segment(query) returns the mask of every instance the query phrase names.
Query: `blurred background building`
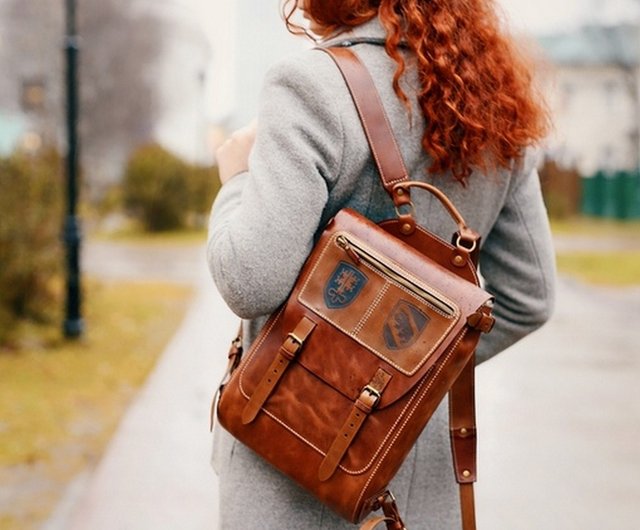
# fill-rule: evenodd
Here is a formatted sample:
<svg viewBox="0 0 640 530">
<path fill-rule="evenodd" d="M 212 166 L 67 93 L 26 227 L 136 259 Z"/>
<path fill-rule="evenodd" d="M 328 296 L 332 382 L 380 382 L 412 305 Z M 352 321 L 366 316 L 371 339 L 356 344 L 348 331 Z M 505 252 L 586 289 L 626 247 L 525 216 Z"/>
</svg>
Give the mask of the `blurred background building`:
<svg viewBox="0 0 640 530">
<path fill-rule="evenodd" d="M 589 26 L 572 32 L 542 37 L 540 42 L 556 66 L 555 90 L 551 92 L 551 103 L 554 110 L 557 132 L 550 149 L 550 155 L 563 165 L 576 167 L 582 175 L 592 175 L 601 169 L 611 172 L 634 169 L 640 165 L 638 158 L 640 150 L 638 130 L 640 119 L 638 96 L 640 85 L 640 27 L 631 25 Z"/>
<path fill-rule="evenodd" d="M 23 5 L 8 0 L 0 3 L 0 92 L 0 154 L 5 155 L 17 147 L 36 150 L 43 142 L 57 142 L 60 125 L 62 94 L 59 77 L 63 66 L 62 43 L 63 14 L 61 5 L 40 10 L 37 2 L 24 1 Z M 47 44 L 59 51 L 54 58 L 43 51 Z M 30 32 L 24 31 L 29 26 Z"/>
<path fill-rule="evenodd" d="M 158 105 L 158 113 L 153 132 L 154 139 L 188 161 L 193 163 L 204 164 L 212 164 L 212 154 L 208 139 L 209 116 L 207 110 L 207 102 L 212 96 L 212 82 L 213 48 L 206 25 L 198 18 L 196 13 L 186 3 L 158 0 L 136 0 L 136 11 L 143 13 L 151 12 L 160 20 L 163 28 L 161 53 L 158 58 L 153 77 Z"/>
<path fill-rule="evenodd" d="M 552 85 L 548 91 L 549 101 L 553 113 L 555 132 L 548 142 L 546 157 L 555 167 L 571 171 L 580 179 L 577 185 L 563 189 L 562 174 L 555 173 L 558 194 L 563 192 L 567 200 L 572 193 L 578 193 L 574 207 L 582 213 L 617 218 L 640 218 L 640 26 L 629 23 L 612 25 L 588 25 L 575 30 L 540 37 L 539 41 L 554 66 Z"/>
<path fill-rule="evenodd" d="M 81 47 L 82 158 L 86 185 L 95 196 L 119 180 L 128 155 L 137 145 L 156 141 L 191 163 L 212 164 L 215 147 L 230 131 L 250 121 L 256 115 L 260 88 L 267 69 L 282 56 L 309 46 L 309 41 L 291 36 L 283 25 L 276 2 L 245 0 L 79 0 Z M 640 0 L 603 0 L 567 1 L 560 6 L 551 2 L 533 5 L 520 0 L 502 0 L 506 10 L 515 16 L 515 32 L 533 33 L 553 67 L 553 82 L 546 90 L 553 111 L 556 130 L 546 148 L 546 159 L 555 169 L 546 175 L 556 184 L 571 177 L 575 182 L 557 190 L 558 195 L 572 196 L 570 208 L 592 214 L 640 217 L 640 135 L 637 127 L 640 122 Z M 44 144 L 54 144 L 62 150 L 63 80 L 62 40 L 64 2 L 42 2 L 38 0 L 2 0 L 0 8 L 0 155 L 19 147 L 30 151 Z M 614 208 L 612 194 L 626 197 L 624 207 Z M 601 204 L 595 204 L 605 195 L 612 196 Z"/>
<path fill-rule="evenodd" d="M 157 141 L 189 162 L 203 164 L 213 162 L 208 138 L 209 116 L 206 107 L 211 96 L 212 48 L 208 33 L 189 9 L 177 2 L 168 1 L 87 0 L 77 2 L 80 35 L 81 153 L 85 185 L 93 196 L 119 181 L 125 161 L 137 145 Z M 5 0 L 0 5 L 0 122 L 0 155 L 6 155 L 15 149 L 36 150 L 43 145 L 52 145 L 64 152 L 64 71 L 63 50 L 64 28 L 64 2 L 41 2 L 37 0 Z"/>
<path fill-rule="evenodd" d="M 257 113 L 257 96 L 265 74 L 269 67 L 282 56 L 309 46 L 308 41 L 295 37 L 288 33 L 273 2 L 257 2 L 253 0 L 241 0 L 234 2 L 236 6 L 235 53 L 235 95 L 231 122 L 233 126 L 241 125 L 251 120 Z"/>
</svg>

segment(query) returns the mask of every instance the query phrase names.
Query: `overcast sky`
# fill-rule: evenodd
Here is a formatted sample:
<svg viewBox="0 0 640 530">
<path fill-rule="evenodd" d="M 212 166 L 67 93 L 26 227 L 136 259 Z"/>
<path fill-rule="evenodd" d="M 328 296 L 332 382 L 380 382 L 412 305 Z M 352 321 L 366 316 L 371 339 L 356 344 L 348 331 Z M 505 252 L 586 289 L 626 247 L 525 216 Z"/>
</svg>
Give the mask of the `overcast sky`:
<svg viewBox="0 0 640 530">
<path fill-rule="evenodd" d="M 577 27 L 586 23 L 613 23 L 633 19 L 638 20 L 640 16 L 640 0 L 496 0 L 504 9 L 514 28 L 540 34 L 554 32 Z"/>
<path fill-rule="evenodd" d="M 494 0 L 502 10 L 507 23 L 513 33 L 535 34 L 540 35 L 572 30 L 585 24 L 601 23 L 610 24 L 623 21 L 640 21 L 640 0 Z M 228 74 L 233 75 L 236 54 L 233 48 L 234 44 L 241 45 L 235 28 L 238 21 L 234 19 L 235 6 L 244 5 L 243 13 L 251 13 L 252 2 L 259 2 L 261 9 L 265 7 L 264 2 L 273 5 L 274 15 L 269 21 L 265 20 L 260 22 L 279 26 L 265 32 L 265 36 L 273 39 L 274 31 L 286 34 L 284 26 L 277 16 L 281 0 L 158 0 L 163 4 L 179 7 L 183 14 L 188 14 L 204 34 L 208 36 L 216 58 L 217 72 L 224 76 Z M 233 101 L 235 92 L 233 81 L 216 85 L 217 95 L 208 99 L 212 101 Z M 224 50 L 225 54 L 216 54 L 216 50 Z M 252 41 L 252 35 L 248 35 L 246 41 Z M 255 23 L 248 26 L 255 27 Z M 144 0 L 153 2 L 157 0 Z"/>
<path fill-rule="evenodd" d="M 640 0 L 495 0 L 498 4 L 503 6 L 505 12 L 515 30 L 522 30 L 534 33 L 542 33 L 555 32 L 564 28 L 573 28 L 585 23 L 603 21 L 609 23 L 633 18 L 640 19 Z M 172 0 L 190 6 L 198 15 L 202 21 L 206 21 L 219 12 L 220 6 L 233 0 Z M 273 3 L 274 9 L 278 9 L 279 0 L 253 0 L 262 2 L 268 1 Z"/>
</svg>

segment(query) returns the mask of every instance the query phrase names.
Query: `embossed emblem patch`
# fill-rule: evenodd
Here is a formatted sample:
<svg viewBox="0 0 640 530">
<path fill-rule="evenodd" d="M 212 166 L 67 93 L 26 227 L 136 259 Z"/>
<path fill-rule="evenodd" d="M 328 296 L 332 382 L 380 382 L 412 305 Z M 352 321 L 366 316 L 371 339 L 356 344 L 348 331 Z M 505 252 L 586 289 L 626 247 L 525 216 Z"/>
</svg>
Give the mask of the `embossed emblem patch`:
<svg viewBox="0 0 640 530">
<path fill-rule="evenodd" d="M 388 348 L 392 350 L 396 350 L 403 349 L 413 344 L 422 332 L 428 325 L 430 318 L 416 307 L 406 301 L 402 300 L 397 303 L 384 324 L 383 331 L 385 342 Z"/>
<path fill-rule="evenodd" d="M 326 306 L 331 309 L 336 309 L 345 307 L 352 303 L 359 294 L 367 281 L 367 277 L 363 273 L 353 266 L 345 262 L 340 262 L 332 274 L 324 289 L 324 298 Z"/>
</svg>

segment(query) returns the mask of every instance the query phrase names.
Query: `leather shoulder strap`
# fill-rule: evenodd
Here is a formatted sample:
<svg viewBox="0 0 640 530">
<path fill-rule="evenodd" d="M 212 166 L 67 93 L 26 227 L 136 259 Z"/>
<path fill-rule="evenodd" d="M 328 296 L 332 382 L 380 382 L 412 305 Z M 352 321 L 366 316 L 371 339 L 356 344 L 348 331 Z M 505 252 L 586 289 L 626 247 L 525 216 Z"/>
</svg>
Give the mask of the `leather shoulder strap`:
<svg viewBox="0 0 640 530">
<path fill-rule="evenodd" d="M 344 46 L 330 48 L 316 48 L 326 53 L 333 59 L 341 72 L 352 96 L 384 187 L 398 207 L 397 196 L 392 192 L 395 185 L 408 179 L 406 168 L 377 90 L 369 72 L 356 55 Z M 463 530 L 475 530 L 475 515 L 473 483 L 476 479 L 476 437 L 474 397 L 474 371 L 475 357 L 472 357 L 458 380 L 451 389 L 450 410 L 450 421 L 452 448 L 456 477 L 460 485 L 460 496 L 463 526 Z M 395 517 L 390 517 L 386 516 L 369 521 L 361 528 L 372 528 L 382 522 L 386 522 L 389 528 L 395 528 L 394 524 L 398 522 Z M 462 226 L 466 227 L 462 219 Z"/>
<path fill-rule="evenodd" d="M 350 91 L 363 126 L 364 131 L 385 189 L 393 199 L 393 186 L 400 182 L 408 180 L 407 172 L 399 149 L 377 90 L 369 72 L 354 52 L 344 47 L 316 48 L 326 53 L 333 59 L 341 72 Z"/>
</svg>

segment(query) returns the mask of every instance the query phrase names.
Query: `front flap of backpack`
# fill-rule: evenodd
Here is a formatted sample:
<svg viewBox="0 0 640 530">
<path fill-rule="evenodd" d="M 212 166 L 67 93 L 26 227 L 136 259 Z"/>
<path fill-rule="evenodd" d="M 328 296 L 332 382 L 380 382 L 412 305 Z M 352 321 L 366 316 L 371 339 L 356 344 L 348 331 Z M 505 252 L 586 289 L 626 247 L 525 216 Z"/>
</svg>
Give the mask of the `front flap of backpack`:
<svg viewBox="0 0 640 530">
<path fill-rule="evenodd" d="M 310 344 L 315 346 L 303 349 L 297 362 L 350 399 L 355 398 L 379 367 L 393 375 L 379 403 L 379 409 L 390 405 L 411 389 L 450 347 L 464 328 L 468 318 L 491 299 L 490 295 L 469 281 L 464 280 L 357 214 L 342 210 L 327 228 L 303 270 L 286 307 L 284 315 L 284 329 L 293 329 L 303 314 L 317 322 Z"/>
</svg>

